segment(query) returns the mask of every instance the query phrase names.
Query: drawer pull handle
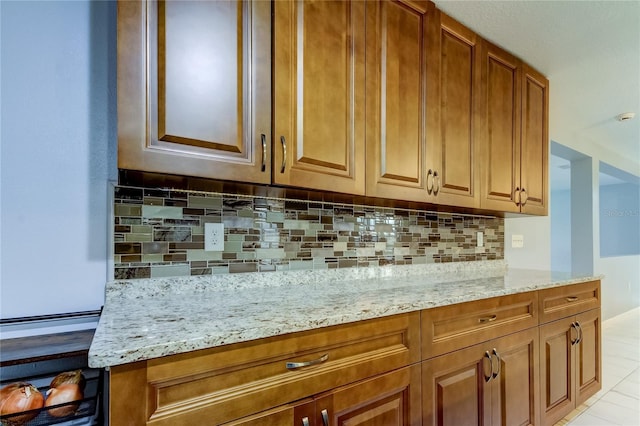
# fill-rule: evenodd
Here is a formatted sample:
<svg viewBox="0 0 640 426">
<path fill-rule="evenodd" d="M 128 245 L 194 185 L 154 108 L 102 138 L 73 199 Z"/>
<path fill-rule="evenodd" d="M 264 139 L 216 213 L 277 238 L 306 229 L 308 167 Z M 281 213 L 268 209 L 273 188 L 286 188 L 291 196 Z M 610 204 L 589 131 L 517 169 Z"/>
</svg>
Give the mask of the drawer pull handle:
<svg viewBox="0 0 640 426">
<path fill-rule="evenodd" d="M 327 409 L 323 409 L 321 412 L 322 422 L 323 422 L 323 426 L 329 426 L 329 420 L 328 411 Z"/>
<path fill-rule="evenodd" d="M 497 315 L 493 314 L 495 315 L 493 315 L 489 317 L 483 317 L 478 319 L 478 322 L 481 323 L 486 323 L 491 322 L 497 319 Z"/>
<path fill-rule="evenodd" d="M 566 301 L 569 302 L 574 302 L 578 300 L 579 298 L 576 296 L 568 296 L 570 297 L 566 297 Z"/>
<path fill-rule="evenodd" d="M 304 417 L 303 419 L 302 417 L 302 425 L 305 426 L 310 426 L 310 423 L 308 417 Z"/>
<path fill-rule="evenodd" d="M 487 383 L 491 381 L 493 377 L 493 360 L 491 355 L 489 351 L 486 351 L 484 355 L 489 361 L 490 365 L 490 371 L 489 375 L 484 375 L 485 382 L 487 382 Z"/>
<path fill-rule="evenodd" d="M 435 182 L 435 178 L 433 177 L 433 173 L 432 169 L 429 169 L 427 173 L 426 180 L 426 187 L 428 195 L 430 195 L 432 194 Z M 431 176 L 431 186 L 429 186 L 429 179 Z"/>
<path fill-rule="evenodd" d="M 286 364 L 286 368 L 290 370 L 293 370 L 306 367 L 315 365 L 320 364 L 328 360 L 329 354 L 328 356 L 328 353 L 323 355 L 319 358 L 310 361 L 300 362 L 287 362 Z"/>
</svg>

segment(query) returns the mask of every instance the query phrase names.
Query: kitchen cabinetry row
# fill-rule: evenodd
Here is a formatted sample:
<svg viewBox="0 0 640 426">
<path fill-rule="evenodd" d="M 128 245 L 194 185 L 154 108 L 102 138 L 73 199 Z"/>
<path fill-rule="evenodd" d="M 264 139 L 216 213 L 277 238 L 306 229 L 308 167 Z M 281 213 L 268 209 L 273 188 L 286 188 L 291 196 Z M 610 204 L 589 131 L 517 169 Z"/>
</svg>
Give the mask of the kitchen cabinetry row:
<svg viewBox="0 0 640 426">
<path fill-rule="evenodd" d="M 552 425 L 598 390 L 601 384 L 600 281 L 579 284 L 486 299 L 235 344 L 112 367 L 110 373 L 110 418 L 112 424 L 123 425 L 297 425 L 489 425 Z"/>
<path fill-rule="evenodd" d="M 440 11 L 428 0 L 379 1 L 356 1 L 118 2 L 118 112 L 119 168 L 125 169 L 285 186 L 491 210 L 547 214 L 548 81 L 517 58 L 491 44 Z"/>
</svg>

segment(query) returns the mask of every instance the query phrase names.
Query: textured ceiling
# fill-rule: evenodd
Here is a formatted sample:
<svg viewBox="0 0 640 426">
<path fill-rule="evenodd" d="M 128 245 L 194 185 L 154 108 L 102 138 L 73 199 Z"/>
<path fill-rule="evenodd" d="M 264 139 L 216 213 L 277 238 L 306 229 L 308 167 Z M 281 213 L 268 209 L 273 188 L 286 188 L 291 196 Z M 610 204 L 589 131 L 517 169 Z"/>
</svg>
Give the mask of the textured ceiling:
<svg viewBox="0 0 640 426">
<path fill-rule="evenodd" d="M 579 0 L 570 1 L 478 0 L 459 1 L 433 0 L 438 8 L 489 40 L 516 55 L 546 75 L 550 81 L 550 138 L 560 143 L 571 137 L 573 146 L 581 141 L 598 144 L 640 164 L 640 0 L 619 1 Z M 619 113 L 634 111 L 637 115 L 633 120 L 618 122 L 615 118 Z"/>
</svg>

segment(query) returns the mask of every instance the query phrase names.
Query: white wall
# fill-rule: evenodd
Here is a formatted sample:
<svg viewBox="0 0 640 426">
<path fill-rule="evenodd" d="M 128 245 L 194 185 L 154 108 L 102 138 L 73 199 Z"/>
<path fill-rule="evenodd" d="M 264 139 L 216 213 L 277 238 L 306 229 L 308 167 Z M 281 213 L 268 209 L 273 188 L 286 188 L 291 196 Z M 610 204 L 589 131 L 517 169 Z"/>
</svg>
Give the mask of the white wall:
<svg viewBox="0 0 640 426">
<path fill-rule="evenodd" d="M 0 2 L 1 42 L 1 90 L 0 243 L 0 318 L 8 318 L 98 309 L 103 303 L 104 285 L 107 279 L 108 225 L 107 181 L 116 179 L 116 2 L 71 1 L 24 2 Z"/>
<path fill-rule="evenodd" d="M 600 223 L 600 251 L 601 257 L 613 257 L 640 254 L 640 237 L 633 238 L 633 236 L 640 236 L 640 185 L 633 183 L 620 183 L 600 186 Z"/>
<path fill-rule="evenodd" d="M 556 191 L 551 191 L 551 203 L 549 211 L 551 222 L 551 270 L 557 271 L 570 272 L 572 260 L 571 257 L 571 197 L 570 190 L 560 190 Z"/>
<path fill-rule="evenodd" d="M 505 258 L 510 268 L 518 268 L 542 270 L 551 270 L 551 244 L 550 240 L 551 230 L 551 223 L 549 216 L 543 217 L 525 217 L 505 218 Z M 512 248 L 511 243 L 513 234 L 523 235 L 524 245 L 522 248 Z"/>
</svg>

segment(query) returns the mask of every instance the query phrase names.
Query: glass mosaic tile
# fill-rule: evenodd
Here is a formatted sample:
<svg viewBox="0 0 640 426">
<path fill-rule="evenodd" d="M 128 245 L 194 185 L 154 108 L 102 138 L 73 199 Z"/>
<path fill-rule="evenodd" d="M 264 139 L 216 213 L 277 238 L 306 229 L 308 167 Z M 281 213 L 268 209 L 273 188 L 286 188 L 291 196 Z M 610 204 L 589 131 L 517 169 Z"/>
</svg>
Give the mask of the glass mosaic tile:
<svg viewBox="0 0 640 426">
<path fill-rule="evenodd" d="M 167 274 L 201 275 L 300 269 L 355 268 L 390 265 L 504 259 L 504 222 L 502 218 L 416 210 L 283 199 L 213 193 L 192 193 L 176 190 L 115 186 L 114 253 L 116 278 L 145 278 Z M 204 222 L 224 223 L 225 249 L 222 253 L 204 251 Z M 484 232 L 485 247 L 476 248 L 476 234 L 479 230 Z"/>
</svg>

